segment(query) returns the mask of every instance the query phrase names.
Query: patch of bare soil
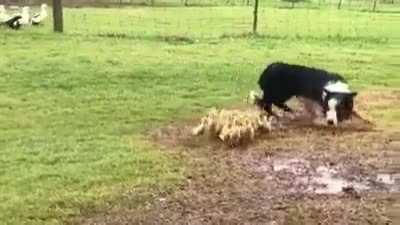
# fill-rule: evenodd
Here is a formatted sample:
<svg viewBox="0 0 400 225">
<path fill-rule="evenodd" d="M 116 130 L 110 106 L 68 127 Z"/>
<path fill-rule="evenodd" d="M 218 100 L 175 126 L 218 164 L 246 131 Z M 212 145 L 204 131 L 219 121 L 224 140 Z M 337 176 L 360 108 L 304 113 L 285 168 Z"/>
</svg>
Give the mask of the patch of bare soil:
<svg viewBox="0 0 400 225">
<path fill-rule="evenodd" d="M 400 158 L 399 133 L 390 133 L 377 130 L 369 123 L 359 118 L 336 129 L 313 123 L 309 118 L 300 116 L 290 119 L 284 116 L 281 121 L 283 125 L 278 129 L 260 136 L 255 143 L 231 149 L 213 138 L 205 137 L 194 137 L 190 135 L 191 129 L 195 123 L 173 124 L 152 132 L 150 138 L 166 148 L 173 154 L 178 153 L 188 163 L 187 179 L 177 191 L 170 193 L 160 193 L 139 207 L 129 204 L 100 210 L 74 219 L 72 224 L 226 224 L 271 224 L 279 225 L 322 224 L 326 225 L 365 224 L 400 224 L 398 215 L 400 211 Z"/>
</svg>

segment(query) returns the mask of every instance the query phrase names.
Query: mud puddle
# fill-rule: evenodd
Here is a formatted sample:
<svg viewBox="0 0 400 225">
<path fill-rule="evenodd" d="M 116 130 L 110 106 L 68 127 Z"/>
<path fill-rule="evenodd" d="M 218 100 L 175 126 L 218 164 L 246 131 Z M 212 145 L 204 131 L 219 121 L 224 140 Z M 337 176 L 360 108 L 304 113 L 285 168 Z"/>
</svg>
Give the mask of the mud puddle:
<svg viewBox="0 0 400 225">
<path fill-rule="evenodd" d="M 289 173 L 292 177 L 293 183 L 302 188 L 297 189 L 297 191 L 306 193 L 327 194 L 337 194 L 343 192 L 353 191 L 360 192 L 377 192 L 381 191 L 392 192 L 400 192 L 400 173 L 378 173 L 367 175 L 362 175 L 354 176 L 350 178 L 347 178 L 342 174 L 349 173 L 349 168 L 344 168 L 338 169 L 334 167 L 321 165 L 315 168 L 310 161 L 302 159 L 278 159 L 272 161 L 272 171 L 265 171 L 266 167 L 264 164 L 262 168 L 267 174 L 269 172 L 268 176 L 273 176 L 282 173 Z"/>
</svg>

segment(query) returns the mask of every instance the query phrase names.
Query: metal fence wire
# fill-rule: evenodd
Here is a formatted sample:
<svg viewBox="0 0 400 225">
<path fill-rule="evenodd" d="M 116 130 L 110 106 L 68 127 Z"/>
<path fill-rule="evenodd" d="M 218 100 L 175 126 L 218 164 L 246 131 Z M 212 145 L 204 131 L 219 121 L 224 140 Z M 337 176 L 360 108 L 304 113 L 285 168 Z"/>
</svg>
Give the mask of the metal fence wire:
<svg viewBox="0 0 400 225">
<path fill-rule="evenodd" d="M 108 37 L 129 38 L 173 38 L 191 41 L 210 38 L 233 38 L 247 35 L 252 32 L 253 12 L 254 1 L 240 0 L 89 0 L 64 0 L 64 22 L 65 32 L 74 35 L 92 35 Z M 274 38 L 316 39 L 321 38 L 329 38 L 339 40 L 346 40 L 350 39 L 383 41 L 399 34 L 383 27 L 391 26 L 395 29 L 400 19 L 400 14 L 384 12 L 396 12 L 400 7 L 400 2 L 393 2 L 391 0 L 379 1 L 378 12 L 372 14 L 373 0 L 306 0 L 292 4 L 291 0 L 276 0 L 270 1 L 260 0 L 258 34 Z M 38 10 L 38 6 L 44 2 L 51 3 L 51 1 L 35 0 L 0 0 L 0 3 L 9 7 L 13 5 L 32 5 L 32 11 Z M 46 32 L 53 24 L 49 21 L 46 26 L 37 32 Z"/>
</svg>

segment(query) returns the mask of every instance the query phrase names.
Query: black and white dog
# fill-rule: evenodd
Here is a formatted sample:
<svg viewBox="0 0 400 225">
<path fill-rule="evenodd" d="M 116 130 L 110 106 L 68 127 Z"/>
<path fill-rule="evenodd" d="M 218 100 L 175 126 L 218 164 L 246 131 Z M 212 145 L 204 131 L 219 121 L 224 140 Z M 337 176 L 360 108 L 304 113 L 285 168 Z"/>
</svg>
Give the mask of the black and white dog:
<svg viewBox="0 0 400 225">
<path fill-rule="evenodd" d="M 328 124 L 331 125 L 337 125 L 339 122 L 350 118 L 353 111 L 353 100 L 357 93 L 350 90 L 348 85 L 342 76 L 323 70 L 297 65 L 292 65 L 278 62 L 271 64 L 264 70 L 259 79 L 258 83 L 262 91 L 262 95 L 255 95 L 253 91 L 250 95 L 253 102 L 267 111 L 271 115 L 277 116 L 272 112 L 272 104 L 288 112 L 294 112 L 284 103 L 294 96 L 307 98 L 319 104 L 322 108 Z"/>
</svg>

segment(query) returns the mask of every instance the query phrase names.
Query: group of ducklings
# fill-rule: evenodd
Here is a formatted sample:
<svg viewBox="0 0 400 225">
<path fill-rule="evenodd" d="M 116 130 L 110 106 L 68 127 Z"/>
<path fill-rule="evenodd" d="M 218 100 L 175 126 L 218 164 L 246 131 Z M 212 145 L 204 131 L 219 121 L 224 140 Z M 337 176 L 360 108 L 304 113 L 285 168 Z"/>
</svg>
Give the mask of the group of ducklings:
<svg viewBox="0 0 400 225">
<path fill-rule="evenodd" d="M 229 110 L 223 109 L 219 110 L 212 108 L 207 115 L 202 118 L 200 124 L 192 130 L 193 135 L 200 135 L 207 132 L 212 136 L 214 136 L 230 146 L 236 146 L 253 140 L 258 133 L 263 130 L 270 131 L 272 130 L 272 117 L 269 117 L 264 111 L 255 107 L 244 110 Z"/>
</svg>

